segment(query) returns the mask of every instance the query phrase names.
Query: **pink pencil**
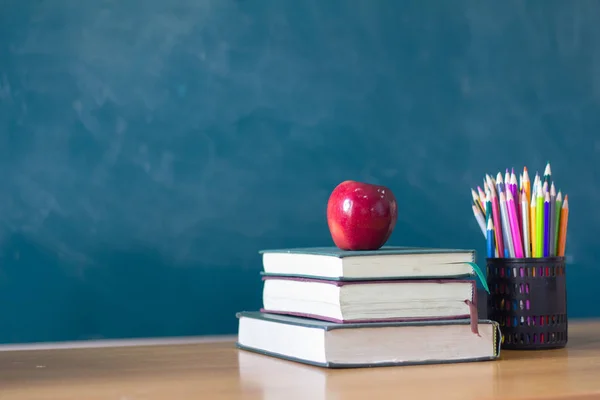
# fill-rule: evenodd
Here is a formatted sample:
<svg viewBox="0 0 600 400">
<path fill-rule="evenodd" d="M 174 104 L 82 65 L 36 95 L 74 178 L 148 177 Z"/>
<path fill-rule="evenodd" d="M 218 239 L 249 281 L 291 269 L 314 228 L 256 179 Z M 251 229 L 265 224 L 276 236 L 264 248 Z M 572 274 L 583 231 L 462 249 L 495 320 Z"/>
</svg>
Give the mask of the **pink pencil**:
<svg viewBox="0 0 600 400">
<path fill-rule="evenodd" d="M 516 258 L 523 258 L 523 248 L 516 209 L 515 203 L 513 195 L 510 191 L 506 191 L 506 200 L 509 219 L 510 226 L 513 240 L 515 255 Z"/>
</svg>

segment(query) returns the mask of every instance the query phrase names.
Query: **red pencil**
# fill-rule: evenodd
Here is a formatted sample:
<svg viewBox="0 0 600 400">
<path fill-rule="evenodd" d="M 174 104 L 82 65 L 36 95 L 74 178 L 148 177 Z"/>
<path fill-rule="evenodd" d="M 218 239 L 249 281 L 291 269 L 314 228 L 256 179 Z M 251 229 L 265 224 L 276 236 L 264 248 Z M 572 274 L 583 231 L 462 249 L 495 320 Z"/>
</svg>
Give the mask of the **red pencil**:
<svg viewBox="0 0 600 400">
<path fill-rule="evenodd" d="M 488 188 L 489 186 L 492 202 L 492 214 L 494 225 L 494 231 L 498 252 L 498 257 L 504 257 L 504 245 L 503 238 L 502 225 L 500 221 L 500 211 L 499 204 L 495 188 L 491 181 L 491 178 L 488 177 Z"/>
</svg>

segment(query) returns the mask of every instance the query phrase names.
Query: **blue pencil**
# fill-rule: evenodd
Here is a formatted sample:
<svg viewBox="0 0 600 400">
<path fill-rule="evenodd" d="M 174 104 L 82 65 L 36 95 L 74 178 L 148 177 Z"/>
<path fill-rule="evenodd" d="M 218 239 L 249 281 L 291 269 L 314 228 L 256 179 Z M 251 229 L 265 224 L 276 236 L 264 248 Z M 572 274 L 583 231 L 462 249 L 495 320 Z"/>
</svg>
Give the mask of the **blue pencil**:
<svg viewBox="0 0 600 400">
<path fill-rule="evenodd" d="M 551 227 L 550 202 L 550 196 L 547 191 L 544 195 L 544 207 L 543 236 L 544 234 L 543 241 L 543 257 L 550 257 L 550 231 Z"/>
<path fill-rule="evenodd" d="M 492 218 L 489 218 L 487 224 L 487 257 L 492 259 L 495 255 L 495 242 L 494 238 L 495 236 Z"/>
<path fill-rule="evenodd" d="M 498 172 L 496 179 L 496 188 L 498 196 L 499 196 L 501 192 L 504 192 L 505 188 L 505 187 L 502 176 L 500 172 Z"/>
</svg>

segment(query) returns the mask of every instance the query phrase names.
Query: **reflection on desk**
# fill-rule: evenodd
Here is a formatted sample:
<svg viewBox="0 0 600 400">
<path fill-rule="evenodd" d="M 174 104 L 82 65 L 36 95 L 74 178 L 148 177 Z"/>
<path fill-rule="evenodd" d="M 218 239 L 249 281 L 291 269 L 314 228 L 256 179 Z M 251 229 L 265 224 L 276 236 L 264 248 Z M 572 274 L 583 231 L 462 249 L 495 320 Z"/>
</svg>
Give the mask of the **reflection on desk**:
<svg viewBox="0 0 600 400">
<path fill-rule="evenodd" d="M 284 396 L 289 399 L 366 399 L 402 397 L 420 399 L 453 399 L 578 398 L 600 398 L 600 322 L 570 323 L 570 340 L 567 349 L 520 352 L 503 351 L 499 361 L 456 364 L 340 370 L 328 370 L 237 350 L 231 341 L 223 342 L 152 346 L 18 351 L 0 351 L 0 400 L 110 399 L 127 400 L 184 399 L 280 399 Z"/>
</svg>

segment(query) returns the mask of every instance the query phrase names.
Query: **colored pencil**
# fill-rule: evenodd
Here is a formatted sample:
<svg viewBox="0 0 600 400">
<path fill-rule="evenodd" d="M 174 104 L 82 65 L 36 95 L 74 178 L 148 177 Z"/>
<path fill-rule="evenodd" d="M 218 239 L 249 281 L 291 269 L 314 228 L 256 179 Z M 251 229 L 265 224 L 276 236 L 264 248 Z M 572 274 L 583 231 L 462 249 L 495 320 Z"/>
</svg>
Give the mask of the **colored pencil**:
<svg viewBox="0 0 600 400">
<path fill-rule="evenodd" d="M 523 174 L 521 173 L 519 174 L 518 183 L 518 189 L 519 195 L 523 190 Z"/>
<path fill-rule="evenodd" d="M 519 193 L 521 193 L 523 189 L 523 175 L 521 172 L 519 175 Z"/>
<path fill-rule="evenodd" d="M 525 193 L 527 201 L 527 207 L 529 207 L 531 195 L 531 184 L 527 167 L 523 167 L 523 178 L 522 191 Z M 529 256 L 533 255 L 531 254 L 531 225 L 529 220 L 527 224 L 530 230 L 527 235 L 529 239 L 527 244 L 526 244 L 529 248 Z M 530 213 L 527 214 L 530 215 Z"/>
<path fill-rule="evenodd" d="M 524 166 L 523 177 L 523 189 L 522 189 L 526 194 L 528 203 L 531 197 L 531 189 L 529 177 L 527 168 L 525 167 Z"/>
<path fill-rule="evenodd" d="M 550 189 L 550 207 L 549 211 L 550 217 L 549 215 L 550 220 L 549 233 L 549 256 L 555 256 L 556 254 L 555 240 L 556 218 L 556 191 L 554 183 L 552 183 Z"/>
<path fill-rule="evenodd" d="M 501 226 L 501 222 L 500 212 L 497 195 L 491 177 L 487 176 L 491 195 L 494 230 L 496 243 L 498 249 L 499 257 L 504 257 L 505 252 L 504 247 L 503 234 Z"/>
<path fill-rule="evenodd" d="M 508 249 L 508 257 L 515 258 L 515 251 L 509 219 L 506 201 L 506 196 L 504 192 L 499 194 L 499 200 L 502 219 L 502 228 L 505 233 L 506 246 Z"/>
<path fill-rule="evenodd" d="M 489 190 L 486 185 L 486 192 L 484 196 L 486 225 L 491 219 L 493 222 L 493 214 L 492 203 L 491 194 Z M 498 250 L 499 252 L 498 246 L 495 239 L 494 238 L 495 254 L 497 255 L 499 254 Z M 495 236 L 495 231 L 494 234 Z"/>
<path fill-rule="evenodd" d="M 478 207 L 481 212 L 484 212 L 484 208 L 480 201 L 480 200 L 477 194 L 474 190 L 475 189 L 471 189 L 471 193 L 473 201 L 474 204 Z"/>
<path fill-rule="evenodd" d="M 499 196 L 501 192 L 503 192 L 505 191 L 505 187 L 501 173 L 499 172 L 497 175 L 496 179 L 496 183 L 497 195 Z"/>
<path fill-rule="evenodd" d="M 539 257 L 537 250 L 536 222 L 537 211 L 536 203 L 537 203 L 535 186 L 534 188 L 530 204 L 530 233 L 531 249 L 532 257 Z"/>
<path fill-rule="evenodd" d="M 486 198 L 484 190 L 482 190 L 480 186 L 477 187 L 478 197 L 480 202 L 483 208 L 485 209 L 485 198 Z"/>
<path fill-rule="evenodd" d="M 499 171 L 496 178 L 496 186 L 498 191 L 497 195 L 499 204 L 499 218 L 502 229 L 502 235 L 504 247 L 504 257 L 510 257 L 515 252 L 511 251 L 512 246 L 512 242 L 510 230 L 506 213 L 506 210 L 501 201 L 501 195 L 506 192 L 506 187 L 501 174 Z"/>
<path fill-rule="evenodd" d="M 565 195 L 563 203 L 561 208 L 559 238 L 557 255 L 561 257 L 565 256 L 567 230 L 568 222 L 569 209 L 568 204 L 568 195 Z"/>
<path fill-rule="evenodd" d="M 490 219 L 492 219 L 492 203 L 491 194 L 489 190 L 487 190 L 485 195 L 485 211 L 486 221 Z"/>
<path fill-rule="evenodd" d="M 487 222 L 487 234 L 486 238 L 487 240 L 487 257 L 490 258 L 494 257 L 495 251 L 495 245 L 494 234 L 493 221 L 490 217 Z"/>
<path fill-rule="evenodd" d="M 560 231 L 560 227 L 562 203 L 562 194 L 560 190 L 556 198 L 555 213 L 556 213 L 555 218 L 556 218 L 555 231 L 553 247 L 554 247 L 555 255 L 558 256 L 558 246 Z"/>
<path fill-rule="evenodd" d="M 521 235 L 521 228 L 520 217 L 521 213 L 520 212 L 520 206 L 519 202 L 520 198 L 519 193 L 520 193 L 516 176 L 513 169 L 513 171 L 510 178 L 511 180 L 511 193 L 514 201 L 515 209 L 517 217 L 517 226 L 518 230 Z"/>
<path fill-rule="evenodd" d="M 564 256 L 566 243 L 569 210 L 567 196 L 558 191 L 553 178 L 549 161 L 545 166 L 542 174 L 536 171 L 533 179 L 530 179 L 529 168 L 523 167 L 522 173 L 515 173 L 515 167 L 508 168 L 494 174 L 485 174 L 482 186 L 471 187 L 472 210 L 480 230 L 485 235 L 488 257 L 503 257 L 516 258 Z"/>
<path fill-rule="evenodd" d="M 485 218 L 481 212 L 481 210 L 474 204 L 473 203 L 472 208 L 472 209 L 478 224 L 485 238 L 486 234 L 487 236 L 485 222 Z"/>
<path fill-rule="evenodd" d="M 550 233 L 551 227 L 550 200 L 550 196 L 547 191 L 544 195 L 544 221 L 543 232 L 544 236 L 543 245 L 543 251 L 544 257 L 550 257 Z"/>
<path fill-rule="evenodd" d="M 535 242 L 535 246 L 537 257 L 542 257 L 542 254 L 538 254 L 538 246 L 537 223 L 537 203 L 538 191 L 541 187 L 541 180 L 538 173 L 536 171 L 536 175 L 533 190 L 532 197 L 535 197 L 536 207 L 536 214 L 535 214 L 531 216 L 532 220 L 532 224 L 531 229 L 535 231 L 535 236 L 536 240 Z"/>
<path fill-rule="evenodd" d="M 543 192 L 542 185 L 538 184 L 536 195 L 536 252 L 539 257 L 543 257 L 543 250 L 544 234 L 543 230 L 544 222 L 544 197 Z"/>
<path fill-rule="evenodd" d="M 531 257 L 531 251 L 530 232 L 529 225 L 530 221 L 529 214 L 529 203 L 527 194 L 524 190 L 521 194 L 521 208 L 522 218 L 521 216 L 522 225 L 523 239 L 524 257 Z"/>
<path fill-rule="evenodd" d="M 547 183 L 551 181 L 551 170 L 550 163 L 548 162 L 545 168 L 544 173 L 543 180 L 546 184 Z"/>
<path fill-rule="evenodd" d="M 519 258 L 523 258 L 523 248 L 522 243 L 519 223 L 518 221 L 519 219 L 513 195 L 509 190 L 506 195 L 506 205 L 508 216 L 509 221 L 511 229 L 513 246 L 514 255 L 513 257 Z"/>
</svg>

